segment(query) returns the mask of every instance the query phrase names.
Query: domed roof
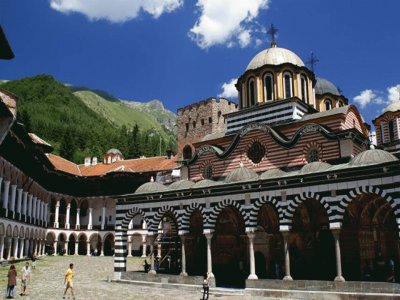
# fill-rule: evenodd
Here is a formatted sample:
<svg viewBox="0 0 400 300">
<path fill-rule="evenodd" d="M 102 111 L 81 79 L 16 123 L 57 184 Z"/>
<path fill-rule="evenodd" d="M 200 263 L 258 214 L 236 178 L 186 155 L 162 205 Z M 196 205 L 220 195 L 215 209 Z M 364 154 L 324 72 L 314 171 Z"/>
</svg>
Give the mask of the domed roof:
<svg viewBox="0 0 400 300">
<path fill-rule="evenodd" d="M 256 69 L 262 66 L 267 65 L 280 65 L 285 63 L 289 63 L 301 67 L 305 67 L 304 62 L 300 58 L 300 57 L 293 52 L 287 49 L 274 46 L 264 50 L 260 52 L 251 60 L 246 69 L 246 71 L 249 70 Z"/>
<path fill-rule="evenodd" d="M 390 162 L 399 160 L 394 156 L 394 155 L 386 151 L 378 149 L 371 149 L 362 152 L 358 154 L 353 158 L 349 161 L 349 166 L 359 166 L 375 164 Z"/>
<path fill-rule="evenodd" d="M 139 194 L 156 193 L 165 191 L 167 188 L 163 185 L 154 181 L 153 177 L 152 177 L 150 182 L 145 183 L 138 187 L 138 188 L 135 192 L 135 194 Z"/>
<path fill-rule="evenodd" d="M 275 169 L 270 169 L 264 172 L 260 175 L 260 179 L 269 179 L 283 176 L 287 174 L 287 173 L 277 168 L 273 168 Z"/>
<path fill-rule="evenodd" d="M 319 172 L 326 170 L 331 167 L 331 165 L 327 163 L 323 162 L 312 162 L 305 165 L 300 169 L 299 173 L 302 174 L 306 174 L 310 173 Z"/>
<path fill-rule="evenodd" d="M 121 151 L 115 148 L 111 148 L 113 149 L 110 149 L 105 153 L 110 154 L 118 154 L 122 155 Z"/>
<path fill-rule="evenodd" d="M 238 168 L 229 173 L 226 177 L 224 182 L 227 183 L 232 183 L 236 182 L 249 181 L 256 180 L 259 178 L 258 174 L 254 171 L 250 169 L 246 168 L 241 164 L 242 165 Z"/>
<path fill-rule="evenodd" d="M 204 188 L 212 186 L 214 186 L 222 184 L 222 182 L 215 181 L 207 179 L 204 179 L 199 181 L 194 184 L 193 188 Z"/>
<path fill-rule="evenodd" d="M 188 189 L 192 187 L 195 183 L 191 181 L 182 179 L 184 180 L 182 180 L 176 181 L 169 185 L 167 189 L 172 191 L 173 190 L 177 190 Z"/>
<path fill-rule="evenodd" d="M 385 108 L 384 113 L 387 112 L 395 112 L 400 110 L 400 101 L 395 101 L 397 102 L 392 103 Z"/>
<path fill-rule="evenodd" d="M 323 78 L 316 78 L 315 93 L 319 95 L 322 95 L 328 93 L 338 96 L 340 96 L 340 93 L 337 87 L 331 82 Z"/>
</svg>

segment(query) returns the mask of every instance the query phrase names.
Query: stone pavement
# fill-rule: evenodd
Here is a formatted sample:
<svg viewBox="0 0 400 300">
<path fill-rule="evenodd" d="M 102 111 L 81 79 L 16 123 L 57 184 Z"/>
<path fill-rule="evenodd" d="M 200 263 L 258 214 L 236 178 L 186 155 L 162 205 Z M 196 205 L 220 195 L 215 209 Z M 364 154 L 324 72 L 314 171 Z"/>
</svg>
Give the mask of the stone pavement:
<svg viewBox="0 0 400 300">
<path fill-rule="evenodd" d="M 128 284 L 107 282 L 107 277 L 112 278 L 113 272 L 113 257 L 61 256 L 53 257 L 41 257 L 37 263 L 37 269 L 33 270 L 28 290 L 29 295 L 22 297 L 16 294 L 15 299 L 32 299 L 49 300 L 62 299 L 64 284 L 64 275 L 70 263 L 74 263 L 74 284 L 76 292 L 76 299 L 106 300 L 117 299 L 141 299 L 153 299 L 151 300 L 163 299 L 176 300 L 197 299 L 201 299 L 201 285 L 197 291 L 180 290 L 150 287 Z M 267 299 L 264 297 L 255 297 L 245 296 L 239 292 L 239 295 L 210 295 L 210 299 L 219 299 L 223 300 L 228 299 Z M 0 295 L 0 299 L 4 299 L 4 287 L 1 287 Z M 20 279 L 18 278 L 18 287 L 17 291 L 20 292 Z M 136 267 L 130 265 L 128 260 L 128 270 Z M 23 265 L 18 265 L 17 270 L 19 272 Z M 72 299 L 69 291 L 67 299 Z"/>
</svg>

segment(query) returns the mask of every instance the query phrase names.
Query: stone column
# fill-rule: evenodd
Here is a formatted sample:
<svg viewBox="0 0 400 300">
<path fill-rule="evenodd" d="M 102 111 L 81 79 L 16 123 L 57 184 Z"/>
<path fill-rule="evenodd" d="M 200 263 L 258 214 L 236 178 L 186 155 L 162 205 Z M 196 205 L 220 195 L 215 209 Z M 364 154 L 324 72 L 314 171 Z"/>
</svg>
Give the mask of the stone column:
<svg viewBox="0 0 400 300">
<path fill-rule="evenodd" d="M 54 228 L 59 228 L 59 212 L 60 202 L 61 201 L 57 200 L 55 208 L 55 215 Z"/>
<path fill-rule="evenodd" d="M 64 244 L 65 255 L 69 255 L 68 250 L 68 242 L 67 240 Z"/>
<path fill-rule="evenodd" d="M 248 279 L 252 279 L 253 280 L 258 279 L 258 278 L 255 272 L 255 265 L 254 246 L 254 241 L 255 233 L 253 232 L 247 232 L 247 235 L 249 239 L 249 247 L 250 265 L 250 274 L 248 277 Z"/>
<path fill-rule="evenodd" d="M 40 220 L 41 204 L 41 200 L 39 197 L 37 200 L 36 217 L 36 222 L 39 226 L 40 222 L 39 222 Z"/>
<path fill-rule="evenodd" d="M 8 239 L 8 243 L 7 260 L 10 260 L 12 250 L 11 245 L 12 247 L 12 238 L 10 237 L 6 238 Z"/>
<path fill-rule="evenodd" d="M 293 279 L 290 274 L 290 257 L 288 243 L 289 232 L 287 231 L 282 232 L 282 233 L 284 240 L 284 248 L 285 266 L 285 275 L 283 279 L 284 280 L 293 280 Z"/>
<path fill-rule="evenodd" d="M 80 208 L 77 208 L 76 220 L 76 224 L 75 228 L 76 230 L 80 230 Z"/>
<path fill-rule="evenodd" d="M 24 243 L 24 252 L 25 256 L 28 256 L 29 250 L 29 243 L 30 243 L 29 239 L 26 239 Z"/>
<path fill-rule="evenodd" d="M 19 218 L 18 218 L 21 222 L 22 208 L 22 202 L 23 190 L 22 188 L 17 190 L 17 208 L 16 210 L 18 214 L 19 212 Z"/>
<path fill-rule="evenodd" d="M 32 203 L 31 218 L 30 223 L 34 223 L 34 219 L 36 222 L 36 209 L 37 197 L 35 197 L 37 196 L 33 197 L 32 201 L 31 205 Z"/>
<path fill-rule="evenodd" d="M 15 206 L 16 202 L 16 195 L 17 185 L 11 185 L 11 203 L 10 212 L 12 212 L 12 218 L 15 218 L 16 204 Z"/>
<path fill-rule="evenodd" d="M 188 276 L 187 272 L 186 271 L 186 261 L 185 246 L 185 242 L 186 238 L 185 234 L 181 234 L 180 236 L 181 240 L 181 244 L 182 250 L 181 249 L 182 254 L 181 263 L 182 266 L 180 275 L 183 276 Z"/>
<path fill-rule="evenodd" d="M 8 214 L 8 207 L 9 195 L 10 181 L 4 181 L 3 201 L 3 207 L 5 211 L 5 215 L 7 218 Z"/>
<path fill-rule="evenodd" d="M 75 251 L 74 255 L 78 255 L 79 243 L 77 240 L 75 243 Z"/>
<path fill-rule="evenodd" d="M 207 270 L 209 278 L 214 278 L 214 274 L 212 272 L 212 261 L 211 244 L 211 240 L 213 236 L 213 234 L 211 233 L 206 233 L 205 236 L 207 240 Z"/>
<path fill-rule="evenodd" d="M 90 240 L 88 240 L 87 243 L 87 256 L 90 256 L 90 247 L 91 243 L 90 245 Z"/>
<path fill-rule="evenodd" d="M 147 253 L 146 249 L 147 251 L 146 236 L 147 235 L 142 235 L 142 256 L 140 257 L 145 258 L 147 257 L 146 253 Z"/>
<path fill-rule="evenodd" d="M 66 216 L 65 229 L 70 229 L 70 215 L 71 203 L 68 203 L 66 209 Z"/>
<path fill-rule="evenodd" d="M 0 236 L 0 261 L 4 260 L 3 255 L 4 257 L 4 236 Z"/>
<path fill-rule="evenodd" d="M 104 256 L 104 241 L 102 241 L 101 246 L 100 256 Z"/>
<path fill-rule="evenodd" d="M 154 252 L 154 246 L 155 236 L 153 235 L 148 235 L 147 238 L 147 242 L 149 243 L 150 249 L 150 269 L 148 273 L 151 274 L 156 274 L 156 272 L 154 268 L 154 257 L 155 259 Z"/>
<path fill-rule="evenodd" d="M 102 213 L 101 226 L 101 230 L 104 230 L 105 229 L 105 225 L 106 211 L 106 206 L 103 206 L 102 209 Z"/>
<path fill-rule="evenodd" d="M 48 219 L 49 221 L 48 212 L 48 205 L 50 204 L 46 203 L 44 207 L 44 221 L 45 227 L 47 227 Z"/>
<path fill-rule="evenodd" d="M 133 237 L 132 235 L 130 239 L 128 236 L 128 252 L 127 256 L 130 257 L 132 257 L 132 252 L 131 254 L 132 250 Z"/>
<path fill-rule="evenodd" d="M 42 227 L 44 223 L 44 209 L 45 205 L 43 201 L 41 201 L 40 204 L 40 211 L 39 220 L 41 221 Z"/>
<path fill-rule="evenodd" d="M 17 237 L 14 238 L 14 242 L 13 253 L 14 259 L 17 259 L 18 257 L 19 242 L 19 238 Z"/>
<path fill-rule="evenodd" d="M 23 258 L 24 256 L 24 240 L 25 242 L 24 238 L 21 238 L 20 241 L 20 251 L 19 258 Z"/>
<path fill-rule="evenodd" d="M 56 239 L 53 243 L 54 251 L 53 256 L 56 256 L 57 254 L 57 241 Z"/>
<path fill-rule="evenodd" d="M 23 204 L 22 213 L 24 216 L 24 221 L 27 222 L 27 206 L 28 196 L 28 192 L 23 192 Z"/>
<path fill-rule="evenodd" d="M 333 229 L 332 232 L 334 237 L 335 247 L 336 265 L 337 275 L 334 280 L 337 281 L 344 282 L 345 280 L 343 276 L 342 275 L 341 256 L 340 243 L 339 238 L 340 240 L 340 229 Z"/>
<path fill-rule="evenodd" d="M 89 215 L 88 226 L 88 230 L 92 230 L 93 226 L 92 220 L 93 208 L 91 207 L 89 207 Z"/>
</svg>

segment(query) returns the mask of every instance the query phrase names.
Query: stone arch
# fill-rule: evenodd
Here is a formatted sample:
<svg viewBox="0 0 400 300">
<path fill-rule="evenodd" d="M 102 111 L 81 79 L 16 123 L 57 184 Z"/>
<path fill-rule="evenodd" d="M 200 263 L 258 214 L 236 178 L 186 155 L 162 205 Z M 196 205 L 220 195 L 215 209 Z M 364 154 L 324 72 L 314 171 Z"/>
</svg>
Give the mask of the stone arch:
<svg viewBox="0 0 400 300">
<path fill-rule="evenodd" d="M 128 230 L 128 227 L 130 222 L 135 215 L 140 214 L 143 218 L 144 222 L 146 222 L 147 229 L 148 228 L 150 228 L 150 223 L 147 219 L 145 214 L 140 208 L 134 207 L 133 207 L 126 213 L 124 218 L 121 222 L 121 226 L 120 224 L 122 230 Z"/>
<path fill-rule="evenodd" d="M 298 195 L 296 195 L 294 199 L 289 200 L 289 204 L 288 205 L 285 214 L 287 224 L 290 228 L 292 226 L 293 218 L 295 212 L 298 206 L 306 200 L 309 199 L 314 199 L 318 201 L 325 209 L 328 216 L 329 222 L 332 223 L 335 221 L 334 216 L 333 210 L 332 209 L 326 201 L 326 200 L 322 198 L 319 194 L 316 194 L 312 192 L 303 192 L 302 194 Z"/>
<path fill-rule="evenodd" d="M 194 209 L 199 209 L 200 212 L 203 218 L 203 225 L 206 221 L 206 214 L 203 207 L 197 203 L 193 203 L 189 206 L 187 206 L 184 213 L 178 221 L 181 225 L 183 231 L 189 231 L 190 224 L 190 220 L 192 213 L 196 210 Z"/>
<path fill-rule="evenodd" d="M 13 231 L 12 237 L 15 238 L 19 236 L 19 230 L 17 225 L 15 225 Z"/>
<path fill-rule="evenodd" d="M 19 232 L 19 237 L 22 238 L 25 236 L 25 230 L 23 226 L 21 226 Z"/>
<path fill-rule="evenodd" d="M 4 224 L 2 223 L 0 223 L 0 236 L 4 236 L 5 235 L 5 231 Z"/>
<path fill-rule="evenodd" d="M 158 231 L 158 226 L 161 220 L 165 213 L 170 212 L 174 217 L 177 223 L 178 230 L 182 229 L 178 227 L 180 226 L 179 222 L 179 218 L 174 210 L 168 206 L 162 206 L 158 211 L 153 217 L 151 221 L 151 226 L 149 227 L 149 231 L 156 232 Z"/>
<path fill-rule="evenodd" d="M 115 249 L 115 242 L 116 242 L 114 233 L 109 232 L 105 234 L 102 240 L 104 254 L 105 256 L 109 256 L 114 255 Z"/>
<path fill-rule="evenodd" d="M 280 206 L 279 201 L 274 197 L 265 196 L 261 196 L 258 200 L 255 201 L 250 212 L 249 223 L 249 227 L 254 228 L 258 227 L 257 226 L 257 220 L 259 212 L 261 208 L 264 204 L 270 204 L 274 207 L 278 214 L 280 224 L 282 223 L 283 219 L 284 212 Z"/>
<path fill-rule="evenodd" d="M 6 236 L 11 237 L 12 235 L 12 228 L 10 224 L 7 226 L 6 232 Z"/>
<path fill-rule="evenodd" d="M 205 229 L 210 229 L 214 230 L 215 228 L 215 224 L 218 217 L 222 210 L 226 207 L 231 206 L 235 207 L 238 211 L 240 216 L 243 218 L 245 225 L 246 228 L 249 227 L 249 221 L 247 215 L 245 211 L 239 203 L 230 199 L 224 199 L 223 201 L 218 203 L 210 214 L 204 226 Z"/>
</svg>

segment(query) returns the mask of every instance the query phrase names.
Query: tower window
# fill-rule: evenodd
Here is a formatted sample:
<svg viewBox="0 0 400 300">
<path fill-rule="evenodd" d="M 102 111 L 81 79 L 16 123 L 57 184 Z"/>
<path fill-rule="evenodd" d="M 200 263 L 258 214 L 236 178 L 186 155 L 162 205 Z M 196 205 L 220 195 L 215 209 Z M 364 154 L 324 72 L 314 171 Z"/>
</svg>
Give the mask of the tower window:
<svg viewBox="0 0 400 300">
<path fill-rule="evenodd" d="M 201 119 L 201 125 L 204 126 L 204 119 Z"/>
<path fill-rule="evenodd" d="M 203 170 L 203 178 L 206 179 L 211 179 L 213 175 L 213 169 L 211 164 L 207 164 L 207 166 L 206 164 Z"/>
<path fill-rule="evenodd" d="M 284 91 L 285 93 L 284 98 L 291 98 L 293 93 L 292 92 L 292 75 L 289 73 L 287 72 L 283 74 L 284 80 Z"/>
<path fill-rule="evenodd" d="M 248 83 L 248 100 L 249 106 L 254 106 L 255 104 L 255 82 L 253 78 L 251 78 Z"/>
<path fill-rule="evenodd" d="M 212 118 L 210 116 L 209 118 L 208 121 L 209 119 L 209 124 L 213 123 L 212 122 Z"/>
<path fill-rule="evenodd" d="M 327 111 L 332 109 L 332 104 L 330 100 L 328 99 L 329 100 L 325 100 L 325 110 Z"/>
<path fill-rule="evenodd" d="M 186 131 L 190 130 L 189 129 L 189 123 L 187 123 L 185 124 L 186 128 Z"/>
<path fill-rule="evenodd" d="M 183 148 L 183 159 L 190 159 L 192 156 L 192 150 L 191 146 L 187 145 Z"/>
<path fill-rule="evenodd" d="M 395 137 L 394 128 L 394 124 L 395 120 L 393 119 L 391 120 L 390 120 L 388 124 L 389 126 L 389 134 L 390 142 L 393 142 Z"/>
<path fill-rule="evenodd" d="M 273 91 L 274 85 L 273 78 L 272 74 L 268 73 L 264 76 L 264 99 L 265 101 L 269 101 L 273 100 L 274 95 Z"/>
<path fill-rule="evenodd" d="M 196 123 L 197 122 L 193 121 L 193 128 L 196 128 Z"/>
<path fill-rule="evenodd" d="M 305 76 L 301 76 L 301 93 L 302 99 L 306 104 L 308 101 L 308 91 L 307 80 Z"/>
</svg>

